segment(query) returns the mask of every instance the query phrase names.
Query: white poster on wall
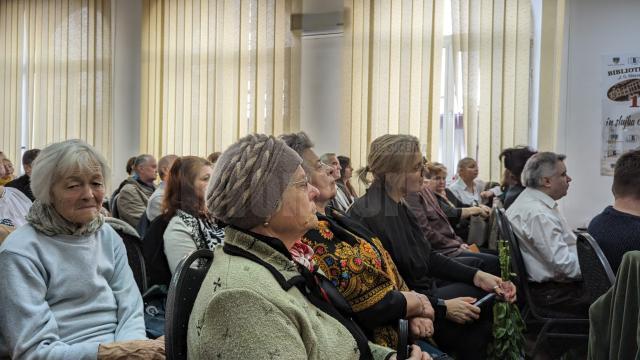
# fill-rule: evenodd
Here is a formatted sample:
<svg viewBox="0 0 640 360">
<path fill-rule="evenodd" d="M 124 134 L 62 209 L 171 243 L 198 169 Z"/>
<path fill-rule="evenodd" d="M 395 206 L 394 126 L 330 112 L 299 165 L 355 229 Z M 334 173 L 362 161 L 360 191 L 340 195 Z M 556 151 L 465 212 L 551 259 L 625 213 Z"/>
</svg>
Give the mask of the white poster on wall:
<svg viewBox="0 0 640 360">
<path fill-rule="evenodd" d="M 602 60 L 603 64 L 602 111 L 602 142 L 601 165 L 601 175 L 607 175 L 612 176 L 615 163 L 621 154 L 627 151 L 640 148 L 640 55 L 620 54 L 618 55 L 603 55 Z"/>
</svg>

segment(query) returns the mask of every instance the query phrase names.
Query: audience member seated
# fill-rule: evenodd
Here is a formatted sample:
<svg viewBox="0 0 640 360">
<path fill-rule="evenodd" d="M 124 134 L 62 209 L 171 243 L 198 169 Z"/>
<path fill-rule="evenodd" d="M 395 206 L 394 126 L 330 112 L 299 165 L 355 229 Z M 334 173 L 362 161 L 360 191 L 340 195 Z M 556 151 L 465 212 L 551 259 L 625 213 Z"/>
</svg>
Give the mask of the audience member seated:
<svg viewBox="0 0 640 360">
<path fill-rule="evenodd" d="M 640 312 L 640 262 L 640 251 L 630 251 L 623 256 L 615 282 L 611 288 L 591 305 L 589 312 L 589 320 L 590 326 L 589 333 L 588 360 L 633 359 L 638 359 L 640 324 L 637 317 Z"/>
<path fill-rule="evenodd" d="M 125 180 L 125 184 L 121 188 L 117 202 L 118 213 L 120 218 L 136 228 L 140 219 L 147 207 L 149 198 L 155 190 L 154 182 L 157 175 L 157 163 L 154 157 L 147 154 L 136 157 L 133 170 L 135 175 Z"/>
<path fill-rule="evenodd" d="M 541 152 L 534 155 L 526 162 L 522 175 L 522 181 L 526 188 L 506 212 L 507 216 L 518 239 L 524 263 L 528 273 L 532 296 L 537 305 L 568 313 L 586 317 L 590 304 L 582 287 L 581 274 L 577 253 L 576 236 L 559 210 L 557 201 L 566 195 L 571 181 L 564 163 L 565 155 L 548 152 Z"/>
<path fill-rule="evenodd" d="M 353 202 L 353 200 L 348 194 L 342 187 L 338 186 L 335 197 L 331 200 L 329 204 L 334 208 L 341 211 L 346 212 Z M 341 179 L 341 174 L 342 168 L 340 163 L 335 153 L 325 153 L 320 158 L 323 163 L 329 166 L 333 169 L 332 176 L 336 182 Z"/>
<path fill-rule="evenodd" d="M 14 168 L 12 163 L 9 159 L 5 157 L 0 164 L 0 166 L 4 167 L 5 171 L 5 175 L 1 177 L 0 178 L 0 186 L 5 185 L 9 182 L 15 179 L 14 172 Z"/>
<path fill-rule="evenodd" d="M 211 165 L 215 165 L 215 164 L 220 156 L 221 154 L 221 152 L 213 152 L 207 156 L 207 160 L 213 164 Z"/>
<path fill-rule="evenodd" d="M 454 196 L 462 203 L 469 206 L 474 205 L 490 203 L 494 196 L 502 194 L 498 186 L 487 191 L 485 182 L 477 178 L 479 170 L 477 163 L 474 159 L 468 157 L 461 159 L 458 163 L 458 177 L 456 181 L 449 186 L 449 189 Z"/>
<path fill-rule="evenodd" d="M 262 359 L 268 357 L 282 359 L 358 359 L 363 358 L 386 359 L 393 351 L 368 342 L 364 333 L 352 320 L 338 311 L 335 306 L 346 302 L 332 284 L 319 273 L 310 257 L 312 250 L 298 240 L 308 231 L 317 225 L 315 200 L 319 191 L 310 184 L 301 165 L 302 159 L 282 141 L 271 136 L 252 134 L 241 139 L 226 150 L 218 160 L 207 195 L 207 205 L 214 217 L 227 224 L 224 248 L 216 248 L 213 261 L 196 299 L 188 324 L 188 357 L 193 360 L 219 358 Z M 429 358 L 413 346 L 412 359 Z"/>
<path fill-rule="evenodd" d="M 21 176 L 6 184 L 6 186 L 18 189 L 20 191 L 28 198 L 33 202 L 34 200 L 34 196 L 32 192 L 30 178 L 32 170 L 32 163 L 37 157 L 40 151 L 39 149 L 32 149 L 26 151 L 23 155 L 22 159 L 22 163 L 25 173 Z"/>
<path fill-rule="evenodd" d="M 485 219 L 489 217 L 491 209 L 484 205 L 470 206 L 463 204 L 454 197 L 446 188 L 447 168 L 441 163 L 434 162 L 427 165 L 427 174 L 429 178 L 428 186 L 436 196 L 439 206 L 447 217 L 448 221 L 454 229 L 457 236 L 468 241 L 473 239 L 469 239 L 469 228 L 470 224 L 469 219 L 473 216 L 480 216 Z"/>
<path fill-rule="evenodd" d="M 175 160 L 169 174 L 163 205 L 163 215 L 166 220 L 170 219 L 168 226 L 163 235 L 164 248 L 170 271 L 174 273 L 181 259 L 193 251 L 200 249 L 212 249 L 217 245 L 222 243 L 224 239 L 224 231 L 218 228 L 205 205 L 205 193 L 213 171 L 212 163 L 202 158 L 193 156 L 185 156 Z"/>
<path fill-rule="evenodd" d="M 22 193 L 16 189 L 3 186 L 0 186 L 0 225 L 6 226 L 4 230 L 5 236 L 7 232 L 25 224 L 26 222 L 25 218 L 32 204 L 30 200 Z M 0 178 L 4 175 L 6 170 L 4 166 L 0 166 Z M 0 152 L 0 164 L 4 158 L 5 159 L 4 153 Z"/>
<path fill-rule="evenodd" d="M 527 147 L 515 147 L 504 149 L 499 156 L 499 158 L 505 168 L 503 175 L 502 188 L 503 192 L 500 196 L 504 208 L 508 209 L 511 205 L 524 189 L 524 187 L 521 182 L 521 177 L 522 171 L 527 160 L 537 152 Z"/>
<path fill-rule="evenodd" d="M 371 232 L 379 236 L 382 243 L 393 259 L 401 275 L 411 289 L 428 295 L 435 312 L 435 340 L 442 349 L 455 354 L 457 359 L 483 359 L 486 355 L 486 348 L 492 337 L 491 327 L 491 303 L 487 303 L 482 311 L 472 303 L 490 291 L 503 295 L 510 301 L 515 301 L 515 288 L 511 282 L 503 282 L 500 278 L 432 251 L 430 242 L 426 240 L 413 215 L 403 199 L 407 194 L 419 191 L 423 182 L 422 176 L 423 164 L 419 141 L 416 137 L 408 135 L 383 135 L 372 142 L 367 160 L 367 166 L 358 174 L 361 181 L 369 184 L 368 173 L 373 174 L 373 181 L 365 195 L 356 200 L 349 212 L 353 218 L 367 226 Z M 433 287 L 435 279 L 448 281 L 448 284 L 437 288 Z"/>
<path fill-rule="evenodd" d="M 109 176 L 106 160 L 90 146 L 79 140 L 71 140 L 51 145 L 43 149 L 33 166 L 31 185 L 36 199 L 28 215 L 28 224 L 14 231 L 0 247 L 0 346 L 0 358 L 25 359 L 57 359 L 136 358 L 164 359 L 164 342 L 146 339 L 141 297 L 127 262 L 126 250 L 122 241 L 99 213 L 105 190 L 104 182 Z"/>
<path fill-rule="evenodd" d="M 439 205 L 435 195 L 429 186 L 430 180 L 423 180 L 423 184 L 418 192 L 409 193 L 405 198 L 406 204 L 415 217 L 416 222 L 422 232 L 425 241 L 430 242 L 432 249 L 436 252 L 454 258 L 463 263 L 467 262 L 466 258 L 482 259 L 482 264 L 479 268 L 484 271 L 496 275 L 500 275 L 500 265 L 497 255 L 490 254 L 471 252 L 468 245 L 456 234 Z"/>
<path fill-rule="evenodd" d="M 301 241 L 313 249 L 313 258 L 322 271 L 346 299 L 355 313 L 355 319 L 364 330 L 368 337 L 377 344 L 389 347 L 395 347 L 398 341 L 397 328 L 398 320 L 403 318 L 410 319 L 412 335 L 417 339 L 433 336 L 433 309 L 426 296 L 410 291 L 400 276 L 391 258 L 378 239 L 361 226 L 348 218 L 343 212 L 327 206 L 336 193 L 335 181 L 332 173 L 334 169 L 322 162 L 312 149 L 313 144 L 306 134 L 302 132 L 280 136 L 303 159 L 302 166 L 312 186 L 316 187 L 319 193 L 315 200 L 318 222 L 316 227 L 305 234 Z"/>
<path fill-rule="evenodd" d="M 174 162 L 178 157 L 177 155 L 166 155 L 159 160 L 158 165 L 158 172 L 160 180 L 160 183 L 149 199 L 146 211 L 146 216 L 149 221 L 153 221 L 157 216 L 161 215 L 161 210 L 163 199 L 165 187 L 166 180 L 172 166 Z"/>
<path fill-rule="evenodd" d="M 15 227 L 11 225 L 6 225 L 4 222 L 0 221 L 0 246 L 7 236 L 16 229 L 15 228 Z"/>
<path fill-rule="evenodd" d="M 346 156 L 338 156 L 338 160 L 340 164 L 341 169 L 340 174 L 340 179 L 336 181 L 337 186 L 341 187 L 352 203 L 358 196 L 355 190 L 350 181 L 352 177 L 353 169 L 351 163 L 351 159 Z"/>
<path fill-rule="evenodd" d="M 115 197 L 128 182 L 130 178 L 131 180 L 135 175 L 134 166 L 137 156 L 134 156 L 129 158 L 126 164 L 126 168 L 127 178 L 121 182 L 118 186 L 113 192 L 110 197 L 110 199 L 114 199 Z M 114 209 L 110 209 L 111 212 Z"/>
<path fill-rule="evenodd" d="M 632 250 L 640 250 L 640 149 L 624 153 L 617 161 L 615 166 L 612 190 L 615 199 L 613 206 L 609 206 L 592 220 L 588 228 L 589 233 L 595 238 L 608 260 L 614 272 L 616 272 L 625 253 Z"/>
</svg>

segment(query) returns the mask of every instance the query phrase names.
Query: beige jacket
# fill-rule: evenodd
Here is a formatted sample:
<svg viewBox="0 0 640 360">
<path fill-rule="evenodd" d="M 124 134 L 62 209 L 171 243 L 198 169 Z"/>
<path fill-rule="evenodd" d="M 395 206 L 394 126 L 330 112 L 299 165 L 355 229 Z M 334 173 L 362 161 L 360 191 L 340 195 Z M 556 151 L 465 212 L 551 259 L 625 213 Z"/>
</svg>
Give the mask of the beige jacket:
<svg viewBox="0 0 640 360">
<path fill-rule="evenodd" d="M 126 180 L 126 185 L 123 186 L 118 196 L 117 203 L 119 218 L 128 223 L 136 229 L 142 215 L 146 210 L 149 198 L 155 190 L 155 189 L 149 186 L 144 186 L 134 179 L 130 178 Z"/>
<path fill-rule="evenodd" d="M 226 254 L 219 245 L 215 250 L 213 262 L 199 292 L 190 317 L 188 328 L 188 358 L 192 360 L 205 359 L 276 359 L 291 360 L 306 359 L 317 360 L 332 359 L 357 360 L 360 356 L 356 342 L 350 332 L 337 320 L 313 305 L 295 286 L 285 291 L 273 274 L 264 266 L 247 258 Z M 300 275 L 291 260 L 267 244 L 235 229 L 226 227 L 225 243 L 246 250 L 274 267 L 287 280 Z M 393 350 L 369 343 L 374 359 L 384 359 L 392 354 Z"/>
</svg>

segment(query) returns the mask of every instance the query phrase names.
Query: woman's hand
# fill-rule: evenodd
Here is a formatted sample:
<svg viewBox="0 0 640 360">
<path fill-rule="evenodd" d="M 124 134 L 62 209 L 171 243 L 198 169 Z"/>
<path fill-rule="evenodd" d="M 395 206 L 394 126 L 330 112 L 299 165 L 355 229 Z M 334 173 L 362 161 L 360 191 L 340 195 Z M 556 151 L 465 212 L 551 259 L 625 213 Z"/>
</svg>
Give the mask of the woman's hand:
<svg viewBox="0 0 640 360">
<path fill-rule="evenodd" d="M 479 307 L 472 305 L 477 299 L 470 297 L 461 297 L 444 301 L 447 309 L 446 317 L 450 320 L 460 324 L 464 324 L 479 319 L 481 311 Z"/>
<path fill-rule="evenodd" d="M 485 191 L 482 191 L 480 194 L 481 198 L 484 199 L 489 199 L 496 195 L 491 191 L 487 191 L 489 190 Z"/>
<path fill-rule="evenodd" d="M 435 315 L 434 310 L 428 298 L 423 294 L 422 294 L 413 291 L 409 292 L 401 292 L 404 296 L 406 300 L 407 304 L 407 308 L 406 315 L 407 318 L 419 317 L 423 317 L 428 318 L 433 320 Z"/>
<path fill-rule="evenodd" d="M 100 344 L 98 350 L 98 360 L 124 360 L 128 359 L 141 360 L 145 359 L 156 360 L 161 360 L 165 359 L 165 348 L 164 337 L 154 340 L 136 340 L 104 344 Z"/>
<path fill-rule="evenodd" d="M 423 352 L 420 348 L 420 347 L 416 345 L 412 345 L 411 348 L 412 348 L 410 356 L 408 359 L 413 360 L 432 360 L 432 358 L 427 352 Z"/>
<path fill-rule="evenodd" d="M 426 352 L 422 352 L 422 351 L 419 346 L 415 345 L 411 345 L 411 352 L 410 357 L 406 360 L 432 360 L 432 357 Z M 392 360 L 396 360 L 397 358 L 397 354 L 395 354 L 389 359 Z"/>
<path fill-rule="evenodd" d="M 434 332 L 433 320 L 421 317 L 415 317 L 410 319 L 409 320 L 409 328 L 412 335 L 416 338 L 428 338 L 433 336 Z"/>
<path fill-rule="evenodd" d="M 503 298 L 507 301 L 511 303 L 515 302 L 516 298 L 516 289 L 512 282 L 508 281 L 505 282 L 500 278 L 491 274 L 481 271 L 477 271 L 474 276 L 473 281 L 474 285 L 482 289 L 487 292 L 495 292 L 499 296 Z"/>
<path fill-rule="evenodd" d="M 472 207 L 462 208 L 461 218 L 467 218 L 473 216 L 483 216 L 481 217 L 486 218 L 489 216 L 490 212 L 489 208 L 485 207 L 478 206 L 474 206 Z"/>
</svg>

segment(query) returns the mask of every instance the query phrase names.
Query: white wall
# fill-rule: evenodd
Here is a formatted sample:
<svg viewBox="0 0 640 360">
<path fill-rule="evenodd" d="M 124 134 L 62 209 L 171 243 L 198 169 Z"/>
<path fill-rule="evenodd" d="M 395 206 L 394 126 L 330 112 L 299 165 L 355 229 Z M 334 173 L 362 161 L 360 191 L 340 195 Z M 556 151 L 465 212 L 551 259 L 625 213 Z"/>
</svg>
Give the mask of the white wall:
<svg viewBox="0 0 640 360">
<path fill-rule="evenodd" d="M 300 123 L 301 129 L 308 134 L 315 144 L 315 150 L 318 155 L 328 152 L 339 152 L 341 136 L 339 131 L 342 114 L 342 54 L 343 38 L 341 33 L 332 35 L 324 35 L 306 36 L 302 37 L 301 82 L 301 94 Z"/>
<path fill-rule="evenodd" d="M 113 111 L 112 134 L 111 138 L 113 159 L 111 188 L 116 187 L 127 175 L 125 169 L 126 162 L 132 156 L 138 155 L 140 150 L 140 112 L 141 56 L 142 0 L 114 0 L 112 4 L 113 21 L 112 25 L 113 51 L 113 82 L 112 87 Z"/>
<path fill-rule="evenodd" d="M 601 122 L 602 111 L 601 106 L 601 55 L 612 53 L 640 53 L 640 45 L 637 21 L 640 13 L 640 0 L 568 0 L 567 5 L 568 43 L 566 81 L 566 108 L 559 125 L 557 151 L 567 154 L 568 173 L 573 179 L 567 197 L 561 201 L 561 207 L 571 226 L 584 226 L 607 205 L 611 203 L 613 199 L 611 192 L 612 177 L 600 176 Z"/>
</svg>

